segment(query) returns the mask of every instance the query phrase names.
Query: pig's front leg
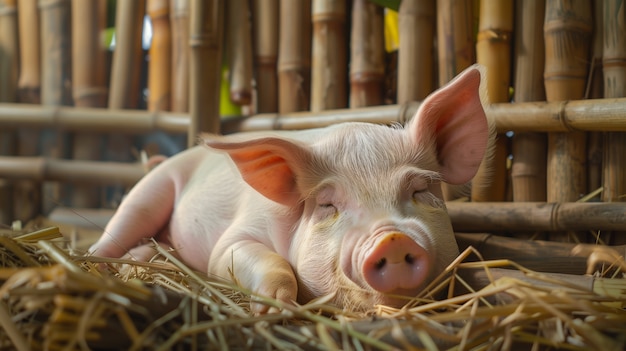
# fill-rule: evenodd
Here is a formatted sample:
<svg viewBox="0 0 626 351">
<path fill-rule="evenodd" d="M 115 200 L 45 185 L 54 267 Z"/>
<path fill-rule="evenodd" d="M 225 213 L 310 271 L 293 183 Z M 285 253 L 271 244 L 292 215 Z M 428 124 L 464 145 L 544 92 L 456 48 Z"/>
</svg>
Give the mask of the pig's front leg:
<svg viewBox="0 0 626 351">
<path fill-rule="evenodd" d="M 251 290 L 256 294 L 276 299 L 288 304 L 293 304 L 297 297 L 297 283 L 294 272 L 290 265 L 285 259 L 262 243 L 252 240 L 245 240 L 236 242 L 229 246 L 217 245 L 214 251 L 217 255 L 210 258 L 208 272 L 221 277 L 230 278 L 231 274 L 243 287 Z M 279 312 L 276 308 L 252 301 L 251 306 L 251 311 L 256 314 Z"/>
</svg>

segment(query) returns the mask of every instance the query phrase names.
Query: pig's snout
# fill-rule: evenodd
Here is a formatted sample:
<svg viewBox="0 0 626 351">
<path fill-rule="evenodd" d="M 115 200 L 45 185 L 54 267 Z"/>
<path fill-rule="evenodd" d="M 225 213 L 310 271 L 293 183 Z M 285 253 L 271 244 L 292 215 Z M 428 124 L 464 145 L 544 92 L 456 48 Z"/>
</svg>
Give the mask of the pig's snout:
<svg viewBox="0 0 626 351">
<path fill-rule="evenodd" d="M 417 289 L 421 287 L 427 278 L 431 267 L 426 250 L 405 234 L 397 233 L 391 233 L 379 240 L 363 261 L 362 270 L 363 276 L 366 282 L 375 290 L 384 293 L 396 293 L 400 294 L 413 293 L 417 293 Z"/>
</svg>

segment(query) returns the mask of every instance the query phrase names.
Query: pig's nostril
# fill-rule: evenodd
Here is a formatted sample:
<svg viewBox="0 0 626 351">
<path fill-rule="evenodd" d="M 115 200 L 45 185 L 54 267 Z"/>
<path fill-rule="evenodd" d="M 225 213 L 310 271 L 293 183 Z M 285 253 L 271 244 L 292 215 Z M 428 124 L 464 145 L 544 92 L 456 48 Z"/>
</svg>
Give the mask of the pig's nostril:
<svg viewBox="0 0 626 351">
<path fill-rule="evenodd" d="M 405 262 L 408 264 L 413 264 L 414 261 L 414 257 L 409 254 L 408 253 L 405 257 Z"/>
<path fill-rule="evenodd" d="M 385 266 L 386 262 L 386 258 L 383 257 L 374 264 L 374 267 L 378 270 L 382 269 Z"/>
</svg>

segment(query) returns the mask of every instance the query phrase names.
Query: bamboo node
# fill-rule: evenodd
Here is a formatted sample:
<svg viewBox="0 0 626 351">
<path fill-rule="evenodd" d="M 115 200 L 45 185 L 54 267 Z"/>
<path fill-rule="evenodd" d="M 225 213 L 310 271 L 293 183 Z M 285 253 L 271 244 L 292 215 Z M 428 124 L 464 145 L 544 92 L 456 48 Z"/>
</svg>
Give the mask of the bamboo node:
<svg viewBox="0 0 626 351">
<path fill-rule="evenodd" d="M 485 29 L 487 30 L 482 30 L 478 32 L 477 37 L 477 41 L 483 41 L 483 40 L 495 42 L 503 42 L 507 43 L 511 41 L 511 36 L 512 32 L 507 30 L 489 29 Z"/>
<path fill-rule="evenodd" d="M 577 129 L 573 128 L 567 117 L 567 114 L 566 109 L 569 102 L 569 100 L 564 100 L 566 101 L 561 101 L 557 110 L 557 116 L 559 123 L 565 130 L 570 131 L 578 131 Z"/>
</svg>

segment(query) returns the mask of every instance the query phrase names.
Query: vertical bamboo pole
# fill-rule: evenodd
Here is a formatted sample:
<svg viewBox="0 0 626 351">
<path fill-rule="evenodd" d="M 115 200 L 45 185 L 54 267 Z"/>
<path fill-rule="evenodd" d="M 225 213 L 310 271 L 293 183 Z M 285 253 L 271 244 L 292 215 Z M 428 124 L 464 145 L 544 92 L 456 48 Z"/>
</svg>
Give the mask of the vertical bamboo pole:
<svg viewBox="0 0 626 351">
<path fill-rule="evenodd" d="M 147 12 L 150 17 L 152 25 L 152 38 L 149 53 L 150 59 L 148 73 L 148 110 L 153 111 L 166 111 L 170 110 L 171 102 L 171 94 L 172 42 L 171 33 L 169 0 L 148 0 L 147 5 Z"/>
<path fill-rule="evenodd" d="M 278 112 L 278 89 L 277 72 L 278 50 L 279 22 L 279 0 L 252 0 L 253 26 L 253 42 L 256 90 L 256 113 Z"/>
<path fill-rule="evenodd" d="M 39 17 L 39 10 L 37 4 L 37 0 L 20 0 L 18 3 L 19 45 L 20 49 L 20 72 L 18 86 L 18 97 L 20 102 L 36 104 L 40 102 L 41 75 Z"/>
<path fill-rule="evenodd" d="M 41 84 L 40 37 L 38 0 L 21 0 L 17 3 L 18 7 L 19 45 L 20 51 L 20 69 L 18 85 L 18 101 L 24 103 L 39 104 L 41 100 L 40 90 Z M 14 198 L 13 219 L 25 222 L 36 217 L 41 212 L 41 183 L 33 181 L 16 181 L 14 188 Z M 38 155 L 37 143 L 32 142 L 39 139 L 39 131 L 21 128 L 18 132 L 18 156 L 33 156 Z"/>
<path fill-rule="evenodd" d="M 82 107 L 94 107 L 105 108 L 107 101 L 107 94 L 106 79 L 107 75 L 106 60 L 106 50 L 102 41 L 102 34 L 106 26 L 106 0 L 94 0 L 90 1 L 72 0 L 72 59 L 73 95 L 75 106 Z M 73 142 L 73 158 L 81 160 L 96 160 L 102 157 L 101 153 L 103 140 L 102 136 L 95 133 L 74 133 Z M 79 207 L 100 207 L 100 187 L 74 185 L 72 193 L 72 205 Z"/>
<path fill-rule="evenodd" d="M 437 0 L 437 43 L 439 63 L 439 81 L 440 87 L 444 85 L 466 68 L 475 62 L 474 9 L 473 0 Z"/>
<path fill-rule="evenodd" d="M 200 132 L 210 132 L 217 133 L 220 129 L 220 122 L 219 109 L 221 74 L 223 32 L 224 2 L 219 0 L 193 0 L 191 4 L 190 37 L 191 55 L 190 74 L 190 121 L 188 137 L 188 146 L 196 145 L 196 138 Z"/>
<path fill-rule="evenodd" d="M 0 101 L 5 102 L 16 102 L 17 96 L 19 65 L 19 50 L 18 21 L 17 8 L 15 0 L 2 0 L 0 3 L 0 93 Z"/>
<path fill-rule="evenodd" d="M 280 21 L 278 69 L 279 99 L 279 113 L 285 113 L 308 110 L 310 101 L 311 61 L 311 0 L 280 0 Z"/>
<path fill-rule="evenodd" d="M 544 28 L 545 47 L 546 53 L 544 79 L 547 101 L 559 101 L 575 99 L 580 99 L 584 97 L 588 66 L 591 29 L 591 3 L 586 0 L 575 0 L 571 1 L 557 0 L 547 0 Z M 548 202 L 558 202 L 575 201 L 586 192 L 586 171 L 585 167 L 586 155 L 586 135 L 582 132 L 570 132 L 568 133 L 550 133 L 548 137 L 547 198 Z"/>
<path fill-rule="evenodd" d="M 42 68 L 42 79 L 41 100 L 44 105 L 72 105 L 71 76 L 71 0 L 40 0 L 39 4 L 41 20 Z M 44 132 L 41 142 L 41 149 L 47 157 L 60 158 L 66 154 L 65 137 L 64 133 L 53 131 Z M 64 193 L 59 185 L 48 182 L 43 185 L 43 212 L 47 215 L 57 203 L 65 203 Z"/>
<path fill-rule="evenodd" d="M 189 31 L 190 27 L 189 16 L 189 0 L 171 0 L 170 7 L 170 18 L 172 34 L 172 55 L 171 80 L 172 84 L 171 89 L 171 110 L 175 112 L 189 112 L 189 66 L 190 62 Z"/>
<path fill-rule="evenodd" d="M 253 67 L 252 56 L 251 30 L 250 25 L 250 10 L 248 0 L 230 0 L 226 2 L 225 10 L 226 12 L 226 36 L 224 45 L 226 53 L 229 70 L 230 98 L 233 103 L 240 105 L 250 105 L 252 97 L 252 71 Z"/>
<path fill-rule="evenodd" d="M 623 1 L 607 0 L 604 4 L 604 45 L 603 56 L 604 88 L 605 98 L 611 98 L 626 97 L 626 11 Z M 603 178 L 603 201 L 607 202 L 620 201 L 626 201 L 626 132 L 605 132 L 604 137 Z"/>
<path fill-rule="evenodd" d="M 345 0 L 312 0 L 312 17 L 313 27 L 312 50 L 311 93 L 311 111 L 315 112 L 330 109 L 347 108 L 347 53 L 346 24 L 347 6 Z"/>
<path fill-rule="evenodd" d="M 513 31 L 513 0 L 480 0 L 480 8 L 479 25 L 477 38 L 476 51 L 477 62 L 483 64 L 487 69 L 487 90 L 490 103 L 503 102 L 509 102 L 509 94 L 511 67 L 511 42 Z M 504 201 L 506 197 L 507 174 L 506 165 L 506 159 L 508 155 L 507 140 L 503 135 L 497 139 L 495 152 L 493 158 L 484 160 L 474 180 L 475 184 L 480 185 L 472 187 L 472 201 Z"/>
<path fill-rule="evenodd" d="M 474 10 L 474 0 L 437 0 L 437 40 L 439 85 L 443 86 L 466 68 L 475 62 Z M 446 200 L 453 200 L 457 195 L 451 187 L 444 183 L 442 186 L 443 195 Z"/>
<path fill-rule="evenodd" d="M 0 2 L 0 102 L 15 102 L 17 97 L 19 62 L 17 10 L 15 0 L 4 0 Z M 9 181 L 0 178 L 0 224 L 10 224 L 13 220 L 14 211 L 13 196 L 13 186 Z M 16 134 L 15 130 L 2 130 L 0 133 L 0 155 L 14 155 L 16 151 Z"/>
<path fill-rule="evenodd" d="M 397 102 L 401 104 L 411 101 L 421 101 L 434 90 L 434 39 L 436 22 L 435 11 L 437 3 L 433 0 L 407 0 L 401 2 L 399 10 L 399 36 L 400 40 L 398 54 Z"/>
<path fill-rule="evenodd" d="M 145 0 L 138 0 L 134 1 L 117 1 L 115 19 L 115 46 L 112 58 L 108 107 L 112 109 L 132 109 L 137 108 L 140 100 L 140 85 L 141 75 L 144 58 L 144 51 L 142 45 L 142 31 L 146 5 Z M 132 146 L 132 137 L 120 134 L 108 134 L 107 139 L 106 153 L 108 159 L 121 162 L 132 162 L 131 150 Z M 113 198 L 114 202 L 120 201 L 125 189 L 120 186 L 113 187 L 115 194 Z"/>
<path fill-rule="evenodd" d="M 593 31 L 591 67 L 592 71 L 590 75 L 591 82 L 589 82 L 586 94 L 586 98 L 593 99 L 600 99 L 604 97 L 604 80 L 602 64 L 603 50 L 604 14 L 603 9 L 604 5 L 604 1 L 593 1 L 594 8 L 593 11 L 594 16 Z M 587 132 L 587 188 L 590 192 L 601 187 L 602 183 L 603 132 Z"/>
<path fill-rule="evenodd" d="M 351 50 L 350 75 L 350 96 L 349 103 L 351 108 L 378 105 L 383 104 L 383 88 L 385 68 L 384 55 L 383 8 L 366 0 L 354 0 L 352 10 L 352 26 L 350 46 Z M 412 80 L 419 80 L 418 76 L 412 76 Z M 431 44 L 433 36 L 430 32 Z"/>
<path fill-rule="evenodd" d="M 140 87 L 139 89 L 142 60 L 142 35 L 143 19 L 145 11 L 145 0 L 139 0 L 135 1 L 118 1 L 116 5 L 115 38 L 115 50 L 113 54 L 111 71 L 109 99 L 108 104 L 110 109 L 123 109 L 136 108 L 139 100 Z"/>
<path fill-rule="evenodd" d="M 545 47 L 543 41 L 543 26 L 545 14 L 545 0 L 527 0 L 525 1 L 517 1 L 515 11 L 516 18 L 515 39 L 515 63 L 514 102 L 520 102 L 545 101 L 545 91 L 543 81 L 543 75 L 545 55 Z M 513 140 L 512 188 L 514 201 L 546 201 L 546 135 L 542 133 L 515 133 Z"/>
</svg>

